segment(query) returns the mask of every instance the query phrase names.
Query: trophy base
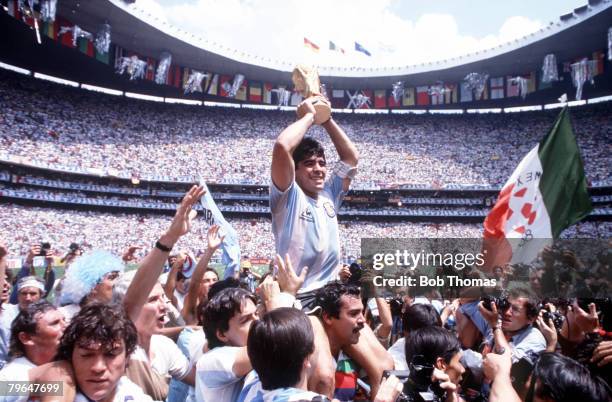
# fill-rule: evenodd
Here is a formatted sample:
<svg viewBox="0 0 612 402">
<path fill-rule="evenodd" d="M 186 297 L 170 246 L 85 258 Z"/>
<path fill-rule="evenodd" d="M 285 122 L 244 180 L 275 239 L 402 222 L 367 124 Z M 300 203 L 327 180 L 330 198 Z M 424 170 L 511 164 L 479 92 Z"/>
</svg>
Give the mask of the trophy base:
<svg viewBox="0 0 612 402">
<path fill-rule="evenodd" d="M 319 125 L 325 122 L 330 119 L 331 115 L 331 107 L 328 100 L 321 96 L 313 96 L 309 98 L 316 112 L 314 118 L 314 123 Z M 298 113 L 298 118 L 301 118 L 303 116 Z"/>
</svg>

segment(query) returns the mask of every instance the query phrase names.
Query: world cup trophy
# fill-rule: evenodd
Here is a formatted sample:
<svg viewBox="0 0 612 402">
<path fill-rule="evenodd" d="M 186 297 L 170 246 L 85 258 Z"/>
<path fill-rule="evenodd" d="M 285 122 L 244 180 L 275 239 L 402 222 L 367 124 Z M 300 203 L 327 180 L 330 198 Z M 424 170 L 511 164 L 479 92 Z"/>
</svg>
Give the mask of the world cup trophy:
<svg viewBox="0 0 612 402">
<path fill-rule="evenodd" d="M 294 68 L 292 75 L 292 78 L 296 91 L 300 93 L 305 99 L 310 101 L 314 107 L 316 112 L 314 118 L 314 123 L 319 124 L 323 123 L 330 119 L 331 115 L 331 107 L 329 102 L 321 93 L 321 87 L 318 74 L 315 68 L 303 65 L 299 65 Z M 298 118 L 303 117 L 298 110 Z"/>
</svg>

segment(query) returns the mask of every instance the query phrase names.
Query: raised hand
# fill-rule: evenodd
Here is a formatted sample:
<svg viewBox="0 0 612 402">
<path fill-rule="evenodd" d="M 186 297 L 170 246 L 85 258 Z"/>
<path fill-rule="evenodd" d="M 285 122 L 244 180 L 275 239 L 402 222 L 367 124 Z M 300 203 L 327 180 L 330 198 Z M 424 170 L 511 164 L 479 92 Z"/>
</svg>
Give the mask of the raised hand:
<svg viewBox="0 0 612 402">
<path fill-rule="evenodd" d="M 163 237 L 163 240 L 171 244 L 162 243 L 169 248 L 176 243 L 180 237 L 188 233 L 191 228 L 192 221 L 198 213 L 192 208 L 195 204 L 205 192 L 204 187 L 194 185 L 184 196 L 178 208 L 170 226 Z"/>
<path fill-rule="evenodd" d="M 224 239 L 225 235 L 226 234 L 220 235 L 219 230 L 220 232 L 220 226 L 216 224 L 211 226 L 208 230 L 207 235 L 208 247 L 211 249 L 216 250 L 222 243 Z"/>
<path fill-rule="evenodd" d="M 304 282 L 308 271 L 308 267 L 303 268 L 300 276 L 297 276 L 294 270 L 288 254 L 286 254 L 284 262 L 280 255 L 276 256 L 278 270 L 277 274 L 277 278 L 281 291 L 295 295 Z"/>
</svg>

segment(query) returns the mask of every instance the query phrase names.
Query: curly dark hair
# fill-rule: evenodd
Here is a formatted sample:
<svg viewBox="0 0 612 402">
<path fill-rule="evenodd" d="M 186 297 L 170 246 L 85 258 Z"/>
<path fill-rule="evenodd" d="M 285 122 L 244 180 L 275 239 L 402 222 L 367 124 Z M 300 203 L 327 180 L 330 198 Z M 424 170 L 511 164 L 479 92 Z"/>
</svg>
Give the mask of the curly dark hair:
<svg viewBox="0 0 612 402">
<path fill-rule="evenodd" d="M 125 311 L 121 306 L 98 303 L 93 303 L 87 305 L 74 317 L 65 331 L 60 343 L 56 360 L 66 360 L 70 361 L 75 347 L 80 346 L 86 347 L 99 342 L 106 350 L 111 350 L 116 342 L 123 340 L 125 345 L 126 357 L 135 351 L 137 343 L 137 330 Z"/>
<path fill-rule="evenodd" d="M 24 346 L 19 339 L 19 333 L 23 332 L 30 335 L 34 335 L 36 333 L 38 324 L 39 314 L 43 314 L 49 311 L 58 309 L 46 300 L 41 300 L 28 305 L 24 311 L 20 311 L 14 320 L 11 325 L 11 335 L 9 347 L 9 354 L 11 358 L 25 356 L 25 350 Z"/>
<path fill-rule="evenodd" d="M 321 157 L 325 159 L 324 149 L 320 143 L 316 140 L 309 137 L 304 137 L 295 149 L 292 156 L 296 169 L 299 162 L 307 159 L 313 156 Z"/>
<path fill-rule="evenodd" d="M 323 313 L 333 318 L 339 318 L 342 303 L 340 298 L 345 295 L 351 296 L 359 298 L 361 293 L 358 286 L 349 284 L 345 284 L 339 281 L 334 281 L 327 284 L 316 292 L 316 305 L 321 307 Z"/>
</svg>

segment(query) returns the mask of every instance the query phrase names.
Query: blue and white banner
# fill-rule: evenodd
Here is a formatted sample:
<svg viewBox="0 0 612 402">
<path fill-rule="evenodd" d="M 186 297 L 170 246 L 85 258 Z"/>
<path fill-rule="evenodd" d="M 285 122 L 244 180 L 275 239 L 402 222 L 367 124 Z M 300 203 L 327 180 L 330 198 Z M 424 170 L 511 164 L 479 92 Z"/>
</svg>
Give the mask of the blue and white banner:
<svg viewBox="0 0 612 402">
<path fill-rule="evenodd" d="M 204 210 L 204 218 L 208 221 L 209 225 L 216 224 L 220 226 L 220 233 L 225 235 L 224 239 L 221 245 L 222 253 L 222 263 L 226 265 L 224 279 L 234 276 L 235 273 L 239 271 L 240 266 L 241 256 L 238 235 L 234 229 L 226 220 L 223 216 L 212 197 L 210 192 L 204 180 L 200 179 L 200 185 L 203 186 L 206 192 L 202 197 L 200 202 Z"/>
</svg>

